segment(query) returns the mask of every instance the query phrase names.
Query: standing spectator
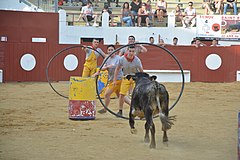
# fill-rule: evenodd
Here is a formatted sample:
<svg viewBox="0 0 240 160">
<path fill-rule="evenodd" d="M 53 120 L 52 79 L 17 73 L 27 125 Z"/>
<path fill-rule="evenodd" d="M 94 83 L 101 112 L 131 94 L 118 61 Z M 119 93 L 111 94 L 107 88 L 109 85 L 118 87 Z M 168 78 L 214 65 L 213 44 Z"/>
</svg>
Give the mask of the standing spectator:
<svg viewBox="0 0 240 160">
<path fill-rule="evenodd" d="M 173 9 L 173 12 L 175 16 L 175 23 L 178 22 L 180 22 L 182 26 L 183 16 L 183 14 L 179 5 L 177 5 L 175 9 L 174 11 Z M 175 26 L 176 26 L 176 25 L 175 24 Z"/>
<path fill-rule="evenodd" d="M 212 41 L 212 44 L 209 46 L 220 46 L 218 43 L 218 41 L 215 37 Z"/>
<path fill-rule="evenodd" d="M 237 13 L 238 11 L 237 10 L 237 6 L 236 1 L 238 0 L 226 0 L 226 3 L 224 5 L 224 9 L 223 14 L 226 15 L 228 7 L 233 7 L 234 12 L 234 16 L 235 15 L 239 14 Z"/>
<path fill-rule="evenodd" d="M 193 8 L 193 2 L 189 2 L 188 5 L 189 5 L 184 11 L 185 17 L 183 19 L 183 25 L 184 27 L 188 27 L 191 26 L 191 27 L 195 26 L 196 22 L 196 10 L 197 9 Z"/>
<path fill-rule="evenodd" d="M 178 42 L 178 38 L 176 37 L 174 37 L 173 40 L 173 45 L 176 46 Z"/>
<path fill-rule="evenodd" d="M 168 15 L 167 14 L 167 2 L 164 0 L 158 0 L 156 4 L 155 18 L 156 17 L 158 18 L 156 19 L 160 22 L 163 22 L 164 20 L 164 16 Z"/>
<path fill-rule="evenodd" d="M 195 42 L 196 43 L 192 45 L 195 46 L 197 48 L 201 46 L 208 46 L 202 42 L 201 41 L 198 37 Z"/>
<path fill-rule="evenodd" d="M 136 18 L 138 15 L 138 11 L 141 6 L 142 2 L 139 0 L 132 0 L 132 2 L 130 4 L 130 8 L 133 18 L 132 16 L 133 20 L 132 18 L 133 26 L 135 26 Z"/>
<path fill-rule="evenodd" d="M 202 5 L 203 10 L 204 8 L 204 14 L 206 15 L 211 14 L 211 15 L 215 13 L 211 10 L 211 0 L 203 0 Z"/>
<path fill-rule="evenodd" d="M 154 37 L 150 36 L 152 37 L 149 37 L 149 43 L 154 44 Z"/>
<path fill-rule="evenodd" d="M 82 7 L 82 9 L 78 19 L 79 22 L 82 17 L 83 19 L 86 23 L 86 26 L 90 26 L 90 23 L 89 22 L 93 20 L 94 20 L 94 22 L 93 26 L 98 26 L 96 22 L 97 22 L 97 15 L 94 15 L 93 7 L 92 6 L 92 2 L 88 1 L 87 4 L 87 6 Z"/>
<path fill-rule="evenodd" d="M 147 49 L 142 45 L 134 45 L 135 47 L 135 55 L 139 55 L 141 53 L 146 53 L 147 51 Z M 132 44 L 135 43 L 135 37 L 132 35 L 131 34 L 128 38 L 128 44 Z M 127 47 L 123 48 L 122 48 L 119 53 L 120 56 L 124 55 L 126 53 Z"/>
<path fill-rule="evenodd" d="M 95 72 L 96 74 L 97 64 L 97 59 L 99 55 L 99 53 L 103 55 L 105 57 L 106 57 L 104 52 L 99 48 L 98 47 L 99 43 L 99 39 L 95 39 L 95 37 L 92 42 L 92 46 L 88 46 L 91 47 L 92 49 L 88 48 L 85 48 L 84 50 L 86 54 L 86 56 L 83 70 L 82 75 L 82 77 L 89 77 L 93 75 Z M 96 51 L 95 51 L 96 50 L 98 50 Z"/>
<path fill-rule="evenodd" d="M 133 26 L 132 19 L 132 15 L 130 9 L 129 3 L 128 2 L 124 2 L 123 7 L 121 10 L 121 21 L 125 23 L 126 23 L 126 24 L 128 27 Z"/>
<path fill-rule="evenodd" d="M 121 57 L 117 66 L 115 70 L 114 75 L 113 84 L 116 84 L 117 82 L 117 77 L 118 73 L 122 70 L 123 72 L 123 76 L 126 77 L 128 75 L 133 75 L 138 72 L 143 72 L 143 69 L 141 61 L 135 54 L 135 46 L 129 45 L 131 46 L 128 46 L 125 54 Z M 121 83 L 119 101 L 119 111 L 120 112 L 116 113 L 122 117 L 124 100 L 126 101 L 127 95 L 131 87 L 135 84 L 133 79 L 127 80 L 129 79 L 123 78 Z"/>
<path fill-rule="evenodd" d="M 146 8 L 146 3 L 142 3 L 142 6 L 139 8 L 138 13 L 138 25 L 140 28 L 142 23 L 146 24 L 147 27 L 151 26 L 149 24 L 149 19 L 148 14 Z"/>
<path fill-rule="evenodd" d="M 160 38 L 159 43 L 158 45 L 164 47 L 167 45 L 162 38 L 161 40 Z"/>
</svg>

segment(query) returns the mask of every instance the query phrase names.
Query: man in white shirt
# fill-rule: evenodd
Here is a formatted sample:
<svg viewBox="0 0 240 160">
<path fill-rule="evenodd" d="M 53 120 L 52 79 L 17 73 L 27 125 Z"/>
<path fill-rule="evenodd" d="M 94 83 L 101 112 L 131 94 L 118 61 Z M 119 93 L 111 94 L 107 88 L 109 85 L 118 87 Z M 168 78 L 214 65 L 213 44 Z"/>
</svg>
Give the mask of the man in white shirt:
<svg viewBox="0 0 240 160">
<path fill-rule="evenodd" d="M 94 13 L 92 5 L 92 2 L 88 1 L 87 5 L 82 7 L 81 12 L 79 16 L 78 21 L 82 20 L 81 19 L 81 18 L 86 22 L 86 26 L 90 26 L 90 23 L 89 22 L 93 20 L 94 20 L 94 22 L 93 26 L 98 26 L 97 22 L 96 24 L 97 20 L 97 15 L 92 14 Z"/>
<path fill-rule="evenodd" d="M 184 27 L 188 27 L 191 26 L 191 27 L 195 26 L 196 22 L 196 10 L 197 9 L 193 8 L 193 2 L 189 2 L 188 4 L 189 6 L 184 10 L 185 16 L 184 14 L 183 22 L 182 22 Z"/>
</svg>

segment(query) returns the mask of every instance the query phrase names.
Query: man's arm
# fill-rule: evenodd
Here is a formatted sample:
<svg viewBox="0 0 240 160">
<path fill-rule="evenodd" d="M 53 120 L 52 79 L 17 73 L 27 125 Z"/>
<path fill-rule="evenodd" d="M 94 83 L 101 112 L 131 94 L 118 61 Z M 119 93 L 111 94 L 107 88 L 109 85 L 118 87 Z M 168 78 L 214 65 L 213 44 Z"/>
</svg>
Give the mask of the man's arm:
<svg viewBox="0 0 240 160">
<path fill-rule="evenodd" d="M 117 77 L 121 68 L 121 67 L 122 66 L 118 65 L 115 70 L 114 75 L 113 82 L 114 84 L 117 80 Z"/>
<path fill-rule="evenodd" d="M 146 47 L 142 46 L 144 45 L 139 45 L 141 49 L 140 52 L 142 53 L 146 53 L 147 51 Z"/>
</svg>

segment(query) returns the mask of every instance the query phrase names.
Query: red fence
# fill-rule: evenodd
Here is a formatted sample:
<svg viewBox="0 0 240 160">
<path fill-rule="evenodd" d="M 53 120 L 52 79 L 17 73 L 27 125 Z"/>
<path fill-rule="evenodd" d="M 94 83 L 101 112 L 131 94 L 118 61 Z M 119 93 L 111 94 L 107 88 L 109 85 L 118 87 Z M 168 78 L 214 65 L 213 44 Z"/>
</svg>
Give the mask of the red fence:
<svg viewBox="0 0 240 160">
<path fill-rule="evenodd" d="M 191 81 L 196 82 L 229 82 L 236 81 L 236 71 L 240 69 L 240 46 L 222 47 L 204 47 L 198 48 L 187 46 L 168 46 L 167 48 L 175 55 L 180 62 L 184 70 L 191 70 Z M 58 52 L 69 45 L 63 45 L 35 43 L 7 43 L 5 44 L 1 43 L 1 54 L 3 53 L 4 57 L 3 64 L 2 62 L 0 68 L 3 69 L 4 77 L 4 82 L 15 81 L 46 81 L 45 71 L 47 64 L 51 58 Z M 85 55 L 81 48 L 75 48 L 64 52 L 55 58 L 51 64 L 49 70 L 50 79 L 56 81 L 65 80 L 69 80 L 70 75 L 80 76 L 82 71 Z M 179 68 L 173 58 L 166 52 L 156 47 L 151 46 L 147 46 L 148 52 L 139 56 L 142 61 L 144 69 L 151 70 L 175 70 Z M 36 58 L 36 65 L 34 69 L 30 71 L 24 71 L 20 65 L 20 58 L 26 53 L 30 53 Z M 208 69 L 204 62 L 206 58 L 210 53 L 214 53 L 220 56 L 222 60 L 222 64 L 218 70 L 212 70 Z M 64 59 L 68 54 L 72 54 L 76 56 L 78 60 L 78 67 L 73 71 L 66 70 L 63 63 Z M 99 58 L 99 66 L 101 63 L 103 59 Z M 102 46 L 103 50 L 106 50 L 106 46 Z"/>
</svg>

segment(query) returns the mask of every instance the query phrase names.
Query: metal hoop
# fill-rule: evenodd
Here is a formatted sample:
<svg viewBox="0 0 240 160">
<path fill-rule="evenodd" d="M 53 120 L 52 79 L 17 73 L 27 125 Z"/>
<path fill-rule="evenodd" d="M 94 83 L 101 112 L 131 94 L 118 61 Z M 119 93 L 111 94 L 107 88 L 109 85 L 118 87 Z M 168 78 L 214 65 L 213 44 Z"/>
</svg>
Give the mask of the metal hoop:
<svg viewBox="0 0 240 160">
<path fill-rule="evenodd" d="M 55 58 L 65 51 L 66 51 L 73 48 L 81 48 L 79 47 L 83 48 L 87 48 L 91 49 L 95 51 L 103 58 L 105 57 L 99 52 L 95 49 L 92 48 L 88 46 L 81 45 L 77 45 L 75 46 L 71 46 L 63 49 L 53 56 L 48 63 L 46 69 L 46 77 L 48 82 L 50 86 L 53 90 L 53 91 L 59 95 L 60 96 L 64 98 L 68 99 L 68 96 L 65 96 L 61 94 L 52 86 L 49 76 L 48 72 L 49 68 L 50 65 Z"/>
<path fill-rule="evenodd" d="M 99 69 L 100 70 L 101 70 L 103 66 L 109 58 L 109 57 L 117 52 L 123 48 L 127 47 L 131 45 L 135 45 L 137 44 L 142 45 L 144 44 L 154 46 L 164 50 L 165 51 L 173 58 L 179 67 L 181 71 L 182 79 L 182 86 L 179 94 L 177 99 L 174 103 L 169 109 L 169 111 L 173 109 L 176 105 L 180 99 L 182 95 L 184 88 L 185 80 L 184 73 L 182 67 L 180 63 L 174 54 L 169 51 L 169 50 L 164 47 L 149 43 L 134 43 L 132 44 L 128 44 L 118 48 L 115 50 L 109 55 L 105 58 Z M 98 92 L 98 87 L 97 85 L 98 81 L 98 77 L 97 75 L 96 82 L 96 89 L 98 98 L 100 101 L 100 102 L 107 111 L 116 116 L 124 119 L 129 119 L 128 117 L 122 116 L 119 115 L 112 111 L 107 107 L 106 107 L 101 98 Z"/>
</svg>

